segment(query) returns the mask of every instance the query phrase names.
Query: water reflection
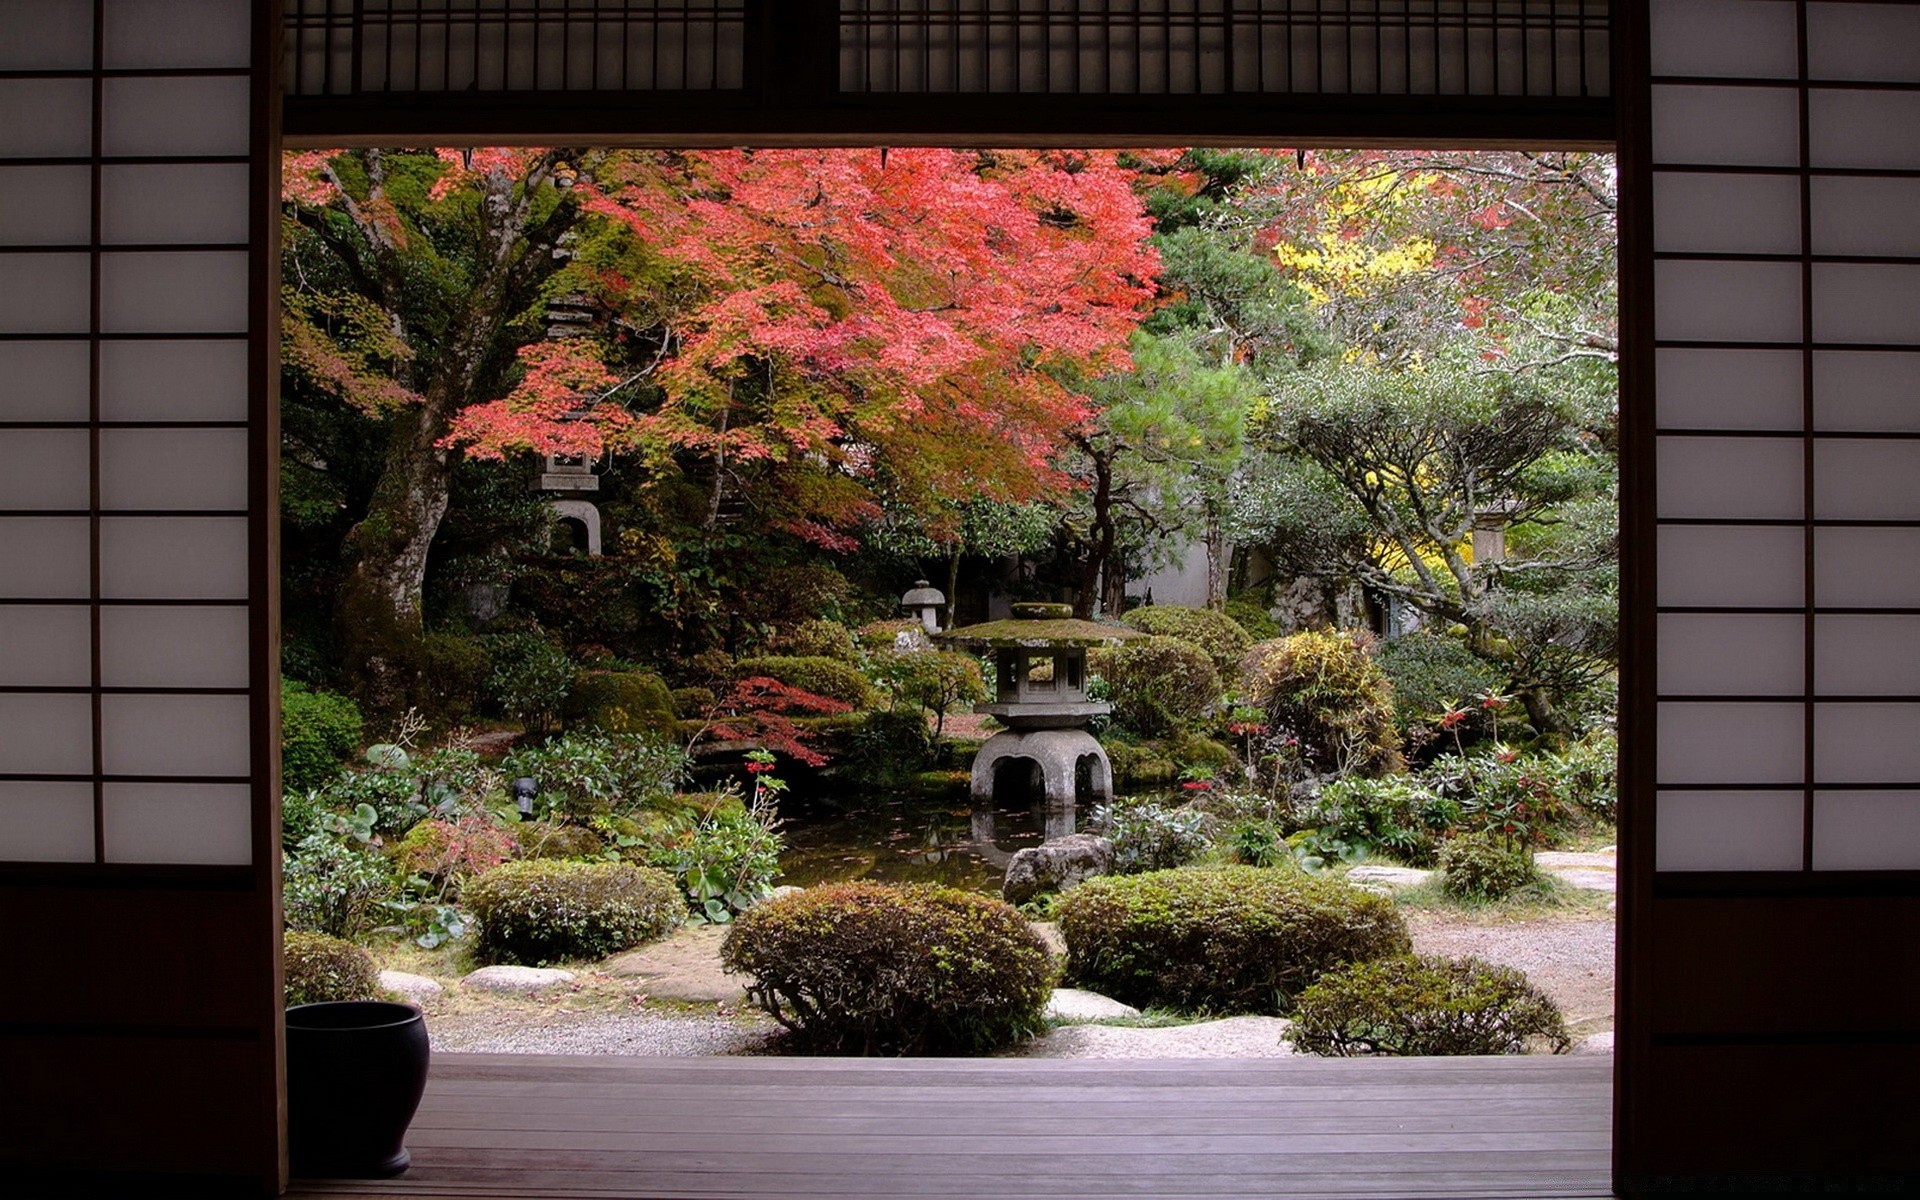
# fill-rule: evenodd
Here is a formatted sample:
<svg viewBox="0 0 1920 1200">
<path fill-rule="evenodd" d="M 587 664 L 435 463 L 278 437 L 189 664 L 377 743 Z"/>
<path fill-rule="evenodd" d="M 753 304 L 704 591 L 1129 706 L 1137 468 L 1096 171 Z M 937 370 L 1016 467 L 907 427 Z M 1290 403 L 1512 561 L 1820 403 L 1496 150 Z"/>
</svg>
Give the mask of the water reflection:
<svg viewBox="0 0 1920 1200">
<path fill-rule="evenodd" d="M 858 808 L 842 809 L 819 802 L 794 801 L 782 805 L 788 849 L 782 857 L 782 883 L 803 886 L 858 879 L 886 882 L 927 882 L 997 894 L 1006 865 L 1017 850 L 1075 832 L 1078 815 L 1074 806 L 1036 803 L 980 805 L 914 796 L 864 797 Z"/>
</svg>

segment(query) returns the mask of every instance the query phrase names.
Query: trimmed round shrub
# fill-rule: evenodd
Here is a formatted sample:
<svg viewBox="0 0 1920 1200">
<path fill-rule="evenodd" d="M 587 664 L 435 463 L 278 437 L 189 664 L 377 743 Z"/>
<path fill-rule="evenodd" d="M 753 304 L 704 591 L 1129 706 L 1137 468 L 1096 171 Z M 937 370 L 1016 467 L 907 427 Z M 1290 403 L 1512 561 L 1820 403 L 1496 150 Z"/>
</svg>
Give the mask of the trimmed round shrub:
<svg viewBox="0 0 1920 1200">
<path fill-rule="evenodd" d="M 1220 696 L 1220 677 L 1207 653 L 1192 643 L 1172 637 L 1148 636 L 1090 652 L 1087 669 L 1106 683 L 1116 722 L 1146 738 L 1178 733 L 1199 720 Z"/>
<path fill-rule="evenodd" d="M 464 722 L 483 701 L 493 664 L 484 644 L 478 638 L 447 632 L 426 633 L 421 642 L 423 679 L 422 698 L 430 703 L 434 713 L 441 721 L 451 724 Z"/>
<path fill-rule="evenodd" d="M 1064 896 L 1058 918 L 1069 948 L 1067 973 L 1076 983 L 1133 1005 L 1222 1012 L 1285 1013 L 1298 993 L 1325 972 L 1351 962 L 1408 953 L 1412 945 L 1404 922 L 1388 899 L 1338 882 L 1281 870 L 1226 865 L 1091 879 Z"/>
<path fill-rule="evenodd" d="M 606 847 L 599 833 L 588 827 L 574 824 L 539 821 L 523 821 L 509 827 L 521 859 L 578 859 L 598 856 Z"/>
<path fill-rule="evenodd" d="M 535 965 L 566 959 L 597 959 L 657 938 L 678 924 L 685 909 L 679 888 L 664 871 L 625 863 L 586 863 L 538 860 L 505 864 L 474 879 L 463 893 L 479 924 L 475 950 L 482 962 Z"/>
<path fill-rule="evenodd" d="M 1362 631 L 1308 631 L 1251 646 L 1242 663 L 1242 688 L 1254 704 L 1265 711 L 1270 729 L 1297 737 L 1303 761 L 1315 772 L 1376 775 L 1398 771 L 1404 766 L 1395 725 L 1392 685 L 1373 656 L 1373 638 Z"/>
<path fill-rule="evenodd" d="M 324 786 L 356 751 L 363 733 L 362 714 L 354 701 L 344 695 L 310 690 L 297 682 L 287 682 L 282 689 L 282 770 L 284 790 L 302 792 Z"/>
<path fill-rule="evenodd" d="M 1455 837 L 1443 844 L 1437 859 L 1443 873 L 1441 882 L 1443 891 L 1460 900 L 1496 900 L 1534 881 L 1537 873 L 1531 854 L 1500 836 L 1482 832 Z"/>
<path fill-rule="evenodd" d="M 734 667 L 735 678 L 768 677 L 794 688 L 848 704 L 856 709 L 867 708 L 872 702 L 872 686 L 857 667 L 833 658 L 792 656 L 767 656 L 740 660 Z"/>
<path fill-rule="evenodd" d="M 1299 995 L 1287 1037 L 1303 1052 L 1328 1056 L 1369 1056 L 1500 1055 L 1526 1053 L 1530 1039 L 1545 1039 L 1555 1054 L 1570 1049 L 1570 1037 L 1558 1007 L 1518 970 L 1472 958 L 1453 960 L 1429 956 L 1407 956 L 1357 964 L 1326 975 Z"/>
<path fill-rule="evenodd" d="M 839 622 L 818 618 L 804 620 L 775 634 L 771 640 L 774 648 L 781 655 L 799 657 L 823 657 L 852 664 L 858 662 L 859 656 L 852 630 Z"/>
<path fill-rule="evenodd" d="M 1023 916 L 1003 901 L 950 888 L 851 883 L 812 888 L 750 908 L 735 924 L 721 947 L 725 968 L 752 976 L 747 993 L 808 1049 L 819 1052 L 861 1054 L 982 1053 L 1038 1032 L 1054 975 L 1048 950 Z"/>
<path fill-rule="evenodd" d="M 320 933 L 289 931 L 283 937 L 284 991 L 286 1006 L 329 1001 L 369 1000 L 375 998 L 378 988 L 377 966 L 368 952 L 348 941 Z"/>
<path fill-rule="evenodd" d="M 646 671 L 584 671 L 575 675 L 565 708 L 569 727 L 613 734 L 650 733 L 671 735 L 676 719 L 672 697 L 665 684 L 658 676 Z"/>
<path fill-rule="evenodd" d="M 1236 676 L 1241 659 L 1253 642 L 1251 635 L 1228 614 L 1208 609 L 1166 605 L 1149 605 L 1127 612 L 1122 618 L 1123 623 L 1144 633 L 1177 638 L 1200 647 L 1209 657 L 1221 679 L 1228 680 Z"/>
</svg>

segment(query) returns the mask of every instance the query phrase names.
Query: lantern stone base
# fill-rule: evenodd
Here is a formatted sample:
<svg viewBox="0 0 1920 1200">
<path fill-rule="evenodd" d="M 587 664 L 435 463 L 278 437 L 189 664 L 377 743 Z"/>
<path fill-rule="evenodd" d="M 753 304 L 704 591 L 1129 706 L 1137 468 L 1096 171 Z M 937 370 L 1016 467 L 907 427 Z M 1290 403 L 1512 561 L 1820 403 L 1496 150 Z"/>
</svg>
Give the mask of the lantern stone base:
<svg viewBox="0 0 1920 1200">
<path fill-rule="evenodd" d="M 1082 760 L 1091 759 L 1090 770 L 1091 795 L 1095 801 L 1112 801 L 1112 769 L 1104 749 L 1091 734 L 1082 729 L 1011 729 L 996 734 L 981 747 L 972 765 L 971 792 L 974 799 L 992 800 L 995 780 L 1003 761 L 1024 759 L 1038 768 L 1046 802 L 1051 805 L 1071 805 L 1076 799 L 1076 776 Z"/>
</svg>

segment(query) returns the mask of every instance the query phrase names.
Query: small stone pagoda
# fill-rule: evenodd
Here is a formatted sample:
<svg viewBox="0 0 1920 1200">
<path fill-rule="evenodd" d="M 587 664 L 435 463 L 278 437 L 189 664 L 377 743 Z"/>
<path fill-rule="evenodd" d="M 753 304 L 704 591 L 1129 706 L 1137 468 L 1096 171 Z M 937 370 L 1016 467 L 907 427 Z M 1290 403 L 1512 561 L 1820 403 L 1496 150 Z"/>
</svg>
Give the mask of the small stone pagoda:
<svg viewBox="0 0 1920 1200">
<path fill-rule="evenodd" d="M 960 628 L 935 636 L 939 642 L 991 653 L 995 666 L 995 698 L 974 711 L 993 716 L 1009 727 L 986 741 L 973 762 L 970 788 L 975 799 L 992 799 L 997 772 L 1008 760 L 1026 760 L 1038 772 L 1048 805 L 1068 805 L 1075 801 L 1080 770 L 1086 767 L 1092 796 L 1103 801 L 1112 799 L 1112 770 L 1105 751 L 1085 727 L 1092 718 L 1112 711 L 1110 705 L 1087 698 L 1087 652 L 1090 647 L 1115 644 L 1142 635 L 1128 628 L 1076 619 L 1066 604 L 1015 603 L 1012 618 Z"/>
</svg>

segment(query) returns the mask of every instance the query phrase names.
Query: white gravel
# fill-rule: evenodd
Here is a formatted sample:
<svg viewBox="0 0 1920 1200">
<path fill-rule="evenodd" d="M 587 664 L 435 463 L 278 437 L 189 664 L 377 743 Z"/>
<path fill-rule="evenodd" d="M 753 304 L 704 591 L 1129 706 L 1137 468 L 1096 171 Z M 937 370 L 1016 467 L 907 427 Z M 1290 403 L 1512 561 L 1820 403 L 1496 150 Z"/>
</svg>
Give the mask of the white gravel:
<svg viewBox="0 0 1920 1200">
<path fill-rule="evenodd" d="M 1613 919 L 1539 920 L 1504 925 L 1471 925 L 1426 914 L 1408 914 L 1415 952 L 1453 957 L 1472 956 L 1519 969 L 1560 1005 L 1564 1016 L 1578 1035 L 1612 1026 L 1615 930 Z"/>
<path fill-rule="evenodd" d="M 1281 1036 L 1291 1022 L 1281 1018 L 1262 1016 L 1241 1016 L 1180 1026 L 1149 1028 L 1086 1024 L 1061 1027 L 1015 1050 L 1017 1057 L 1116 1059 L 1183 1058 L 1259 1058 L 1292 1056 L 1296 1051 Z"/>
<path fill-rule="evenodd" d="M 776 1027 L 770 1023 L 742 1022 L 729 1017 L 687 1016 L 639 1012 L 628 1014 L 584 1014 L 543 1013 L 536 1019 L 520 1016 L 504 1021 L 501 1014 L 464 1014 L 428 1018 L 432 1049 L 447 1052 L 559 1054 L 596 1054 L 670 1057 L 716 1056 L 748 1052 L 759 1047 Z"/>
</svg>

